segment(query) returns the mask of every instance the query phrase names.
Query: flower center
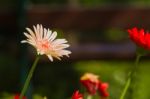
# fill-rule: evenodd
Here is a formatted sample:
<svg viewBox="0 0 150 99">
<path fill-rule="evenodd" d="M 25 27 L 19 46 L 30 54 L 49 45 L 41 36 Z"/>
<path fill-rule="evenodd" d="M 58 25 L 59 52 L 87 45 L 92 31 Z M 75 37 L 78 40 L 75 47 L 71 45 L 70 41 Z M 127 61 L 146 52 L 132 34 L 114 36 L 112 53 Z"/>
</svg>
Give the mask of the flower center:
<svg viewBox="0 0 150 99">
<path fill-rule="evenodd" d="M 43 42 L 41 45 L 42 48 L 44 49 L 48 49 L 49 47 L 49 46 L 48 42 Z"/>
<path fill-rule="evenodd" d="M 37 46 L 40 51 L 40 52 L 47 53 L 48 51 L 53 49 L 49 42 L 47 41 L 49 40 L 41 40 L 40 42 L 39 40 Z"/>
</svg>

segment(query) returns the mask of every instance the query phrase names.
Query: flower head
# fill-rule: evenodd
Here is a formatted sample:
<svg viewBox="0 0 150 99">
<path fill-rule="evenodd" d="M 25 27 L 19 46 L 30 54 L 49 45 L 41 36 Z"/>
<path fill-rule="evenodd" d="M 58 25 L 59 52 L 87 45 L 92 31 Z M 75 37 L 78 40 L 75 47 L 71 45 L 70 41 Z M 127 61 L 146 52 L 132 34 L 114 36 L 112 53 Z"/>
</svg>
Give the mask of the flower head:
<svg viewBox="0 0 150 99">
<path fill-rule="evenodd" d="M 144 31 L 144 29 L 141 29 L 139 30 L 135 27 L 131 29 L 128 29 L 128 32 L 131 40 L 133 41 L 139 46 L 145 49 L 150 50 L 150 34 L 149 33 Z"/>
<path fill-rule="evenodd" d="M 53 61 L 53 57 L 54 57 L 60 60 L 60 56 L 61 57 L 65 55 L 66 56 L 70 56 L 68 55 L 72 53 L 71 52 L 67 50 L 64 49 L 69 47 L 69 44 L 65 44 L 67 43 L 66 39 L 56 39 L 57 34 L 58 33 L 54 31 L 53 33 L 51 30 L 45 28 L 41 25 L 37 24 L 37 26 L 33 26 L 34 30 L 29 29 L 31 28 L 27 28 L 25 29 L 29 32 L 27 34 L 25 31 L 24 35 L 28 38 L 27 39 L 20 42 L 25 43 L 27 43 L 31 45 L 36 49 L 38 54 L 41 55 L 45 54 L 46 55 L 47 55 L 50 60 Z"/>
<path fill-rule="evenodd" d="M 101 97 L 108 97 L 109 95 L 109 93 L 107 91 L 108 87 L 108 83 L 104 83 L 98 79 L 99 77 L 100 76 L 90 73 L 85 73 L 81 78 L 80 80 L 83 85 L 83 87 L 84 85 L 90 95 L 95 95 L 98 90 L 98 94 L 99 93 Z"/>
<path fill-rule="evenodd" d="M 94 95 L 96 92 L 98 88 L 100 81 L 98 80 L 98 76 L 91 73 L 85 73 L 81 78 L 80 80 L 83 85 L 84 86 L 85 86 L 87 90 L 89 93 L 89 94 Z"/>
<path fill-rule="evenodd" d="M 80 91 L 76 91 L 74 94 L 73 92 L 72 99 L 83 99 L 83 95 L 80 93 L 78 92 Z"/>
</svg>

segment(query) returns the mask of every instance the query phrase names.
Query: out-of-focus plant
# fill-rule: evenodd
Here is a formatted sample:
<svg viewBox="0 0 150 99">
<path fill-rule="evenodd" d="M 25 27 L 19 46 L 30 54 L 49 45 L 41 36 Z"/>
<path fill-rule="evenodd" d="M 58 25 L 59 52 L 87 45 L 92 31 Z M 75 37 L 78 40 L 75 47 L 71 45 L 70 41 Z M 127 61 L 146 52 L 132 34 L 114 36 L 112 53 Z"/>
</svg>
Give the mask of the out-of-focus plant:
<svg viewBox="0 0 150 99">
<path fill-rule="evenodd" d="M 136 85 L 135 81 L 138 74 L 137 73 L 137 68 L 139 67 L 137 67 L 141 56 L 143 56 L 149 53 L 150 47 L 150 34 L 149 32 L 145 32 L 144 29 L 141 29 L 139 30 L 135 27 L 131 29 L 128 29 L 128 32 L 131 40 L 137 45 L 136 56 L 135 64 L 129 74 L 129 76 L 127 80 L 126 84 L 123 91 L 122 92 L 121 97 L 120 95 L 120 99 L 124 99 L 125 96 L 129 88 L 129 87 L 133 87 L 131 88 L 132 92 L 133 93 L 134 93 L 134 89 L 136 86 Z"/>
<path fill-rule="evenodd" d="M 107 91 L 108 87 L 108 83 L 104 83 L 100 80 L 98 79 L 98 75 L 96 75 L 92 73 L 85 73 L 82 77 L 81 75 L 80 81 L 82 85 L 86 88 L 86 93 L 84 94 L 84 98 L 87 99 L 92 99 L 94 95 L 95 97 L 96 93 L 98 93 L 100 98 L 105 99 L 109 96 L 109 93 Z M 80 99 L 81 98 L 82 99 L 83 97 L 81 93 L 80 95 L 78 91 L 77 91 L 73 94 L 72 99 Z M 81 97 L 78 97 L 79 96 Z M 75 97 L 77 98 L 74 98 Z"/>
</svg>

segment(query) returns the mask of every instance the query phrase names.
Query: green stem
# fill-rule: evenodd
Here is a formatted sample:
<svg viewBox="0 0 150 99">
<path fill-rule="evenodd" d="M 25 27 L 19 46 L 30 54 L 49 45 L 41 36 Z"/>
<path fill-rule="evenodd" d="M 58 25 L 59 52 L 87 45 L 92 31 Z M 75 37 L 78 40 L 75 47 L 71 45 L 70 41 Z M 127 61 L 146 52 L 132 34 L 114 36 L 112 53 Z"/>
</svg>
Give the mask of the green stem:
<svg viewBox="0 0 150 99">
<path fill-rule="evenodd" d="M 140 58 L 142 55 L 138 54 L 137 55 L 135 62 L 135 66 L 134 70 L 136 70 L 139 62 Z"/>
<path fill-rule="evenodd" d="M 140 54 L 137 54 L 135 62 L 135 65 L 130 73 L 124 88 L 119 99 L 124 99 L 125 95 L 126 95 L 127 91 L 128 90 L 130 85 L 132 81 L 135 76 L 135 75 L 139 61 L 139 60 L 141 56 Z"/>
<path fill-rule="evenodd" d="M 126 83 L 123 91 L 121 95 L 120 99 L 124 99 L 124 97 L 128 89 L 131 82 L 131 78 L 129 78 Z"/>
<path fill-rule="evenodd" d="M 21 94 L 19 98 L 20 99 L 22 99 L 27 90 L 31 79 L 34 71 L 36 67 L 38 61 L 40 57 L 39 55 L 38 55 L 35 60 L 30 70 L 24 85 L 22 91 L 21 90 Z"/>
</svg>

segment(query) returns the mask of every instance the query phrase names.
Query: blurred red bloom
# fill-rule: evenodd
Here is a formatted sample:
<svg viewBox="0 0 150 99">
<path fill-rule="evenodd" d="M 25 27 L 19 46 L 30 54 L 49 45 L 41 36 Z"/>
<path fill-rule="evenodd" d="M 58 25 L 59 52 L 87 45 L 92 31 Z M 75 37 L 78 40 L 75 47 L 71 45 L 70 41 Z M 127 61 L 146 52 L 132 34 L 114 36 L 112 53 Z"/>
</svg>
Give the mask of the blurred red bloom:
<svg viewBox="0 0 150 99">
<path fill-rule="evenodd" d="M 85 74 L 81 77 L 80 81 L 83 85 L 83 87 L 84 85 L 87 90 L 89 94 L 94 95 L 96 92 L 98 88 L 99 84 L 98 76 L 91 73 L 87 73 Z"/>
<path fill-rule="evenodd" d="M 134 28 L 130 29 L 127 30 L 129 34 L 131 40 L 137 44 L 139 46 L 145 49 L 150 50 L 150 34 L 149 33 L 144 31 L 144 29 L 142 29 L 138 30 L 135 26 Z"/>
<path fill-rule="evenodd" d="M 80 93 L 78 92 L 80 91 L 76 91 L 74 94 L 73 92 L 72 99 L 83 99 L 83 95 Z"/>
<path fill-rule="evenodd" d="M 14 99 L 19 99 L 19 96 L 21 95 L 17 94 L 14 96 Z M 27 99 L 25 96 L 21 99 Z"/>
<path fill-rule="evenodd" d="M 89 80 L 81 80 L 81 82 L 86 88 L 89 94 L 94 95 L 96 92 L 98 88 L 99 83 L 96 83 Z"/>
<path fill-rule="evenodd" d="M 109 96 L 109 92 L 108 94 L 107 90 L 109 86 L 108 83 L 100 83 L 98 89 L 99 92 L 102 97 L 108 97 Z"/>
<path fill-rule="evenodd" d="M 108 83 L 103 83 L 99 80 L 97 75 L 91 73 L 87 73 L 83 75 L 80 80 L 83 86 L 85 86 L 85 87 L 87 90 L 89 94 L 94 95 L 95 95 L 97 91 L 98 91 L 101 97 L 108 97 L 109 95 L 109 93 L 107 91 L 108 87 Z"/>
</svg>

